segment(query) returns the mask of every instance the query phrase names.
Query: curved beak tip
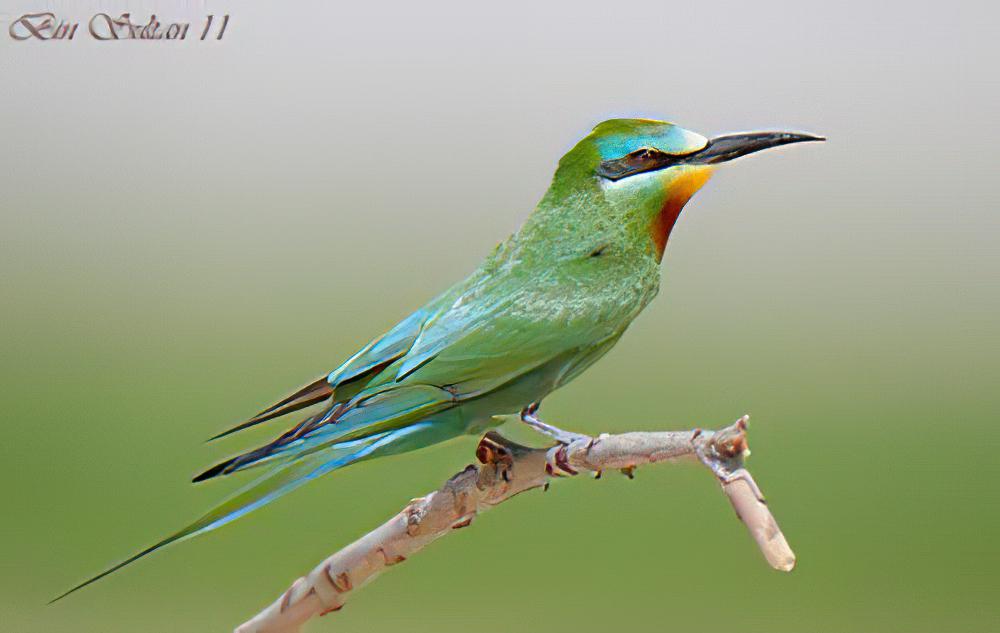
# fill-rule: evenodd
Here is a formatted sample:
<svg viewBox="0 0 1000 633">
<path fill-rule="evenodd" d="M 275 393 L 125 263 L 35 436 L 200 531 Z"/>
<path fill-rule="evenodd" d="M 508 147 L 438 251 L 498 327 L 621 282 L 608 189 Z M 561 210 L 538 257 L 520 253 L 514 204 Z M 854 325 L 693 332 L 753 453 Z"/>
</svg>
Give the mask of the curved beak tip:
<svg viewBox="0 0 1000 633">
<path fill-rule="evenodd" d="M 824 142 L 828 139 L 823 136 L 815 135 L 807 133 L 799 133 L 792 136 L 798 136 L 800 140 L 804 142 L 813 141 L 817 141 Z"/>
</svg>

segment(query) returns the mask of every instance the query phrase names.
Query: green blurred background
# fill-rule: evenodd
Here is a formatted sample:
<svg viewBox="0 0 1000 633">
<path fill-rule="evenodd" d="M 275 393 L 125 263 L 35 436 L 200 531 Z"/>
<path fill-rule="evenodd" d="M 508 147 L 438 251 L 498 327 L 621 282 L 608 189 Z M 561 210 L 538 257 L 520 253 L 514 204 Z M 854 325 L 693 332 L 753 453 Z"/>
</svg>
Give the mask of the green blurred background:
<svg viewBox="0 0 1000 633">
<path fill-rule="evenodd" d="M 0 627 L 5 631 L 217 631 L 230 629 L 276 597 L 296 577 L 471 460 L 474 438 L 336 474 L 209 536 L 166 550 L 52 607 L 47 599 L 192 519 L 240 481 L 193 487 L 187 479 L 207 465 L 276 431 L 275 426 L 210 446 L 201 441 L 324 371 L 468 271 L 532 209 L 561 154 L 601 119 L 625 114 L 667 118 L 707 134 L 750 129 L 806 130 L 829 135 L 828 144 L 775 151 L 726 166 L 687 208 L 668 249 L 662 294 L 609 356 L 545 405 L 551 421 L 584 432 L 717 426 L 751 412 L 752 467 L 800 560 L 789 576 L 769 570 L 708 473 L 690 463 L 641 469 L 636 480 L 578 478 L 516 499 L 387 574 L 309 631 L 640 630 L 784 632 L 996 631 L 1000 620 L 1000 508 L 994 464 L 1000 369 L 997 150 L 996 4 L 911 2 L 599 3 L 408 4 L 87 2 L 3 1 L 0 46 L 0 191 L 1 411 Z M 232 14 L 223 42 L 14 42 L 5 35 L 10 17 L 47 8 L 82 22 L 99 10 L 173 19 Z"/>
</svg>

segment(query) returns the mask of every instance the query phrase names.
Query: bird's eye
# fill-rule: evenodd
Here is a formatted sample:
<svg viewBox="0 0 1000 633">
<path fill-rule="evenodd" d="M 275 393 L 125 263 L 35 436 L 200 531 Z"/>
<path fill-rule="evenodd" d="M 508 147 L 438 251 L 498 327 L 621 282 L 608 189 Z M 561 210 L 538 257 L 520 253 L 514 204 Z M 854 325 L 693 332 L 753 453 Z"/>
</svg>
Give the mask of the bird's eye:
<svg viewBox="0 0 1000 633">
<path fill-rule="evenodd" d="M 664 168 L 670 166 L 677 158 L 654 148 L 644 147 L 629 153 L 620 158 L 603 161 L 597 169 L 598 175 L 611 180 L 617 180 L 635 174 Z"/>
</svg>

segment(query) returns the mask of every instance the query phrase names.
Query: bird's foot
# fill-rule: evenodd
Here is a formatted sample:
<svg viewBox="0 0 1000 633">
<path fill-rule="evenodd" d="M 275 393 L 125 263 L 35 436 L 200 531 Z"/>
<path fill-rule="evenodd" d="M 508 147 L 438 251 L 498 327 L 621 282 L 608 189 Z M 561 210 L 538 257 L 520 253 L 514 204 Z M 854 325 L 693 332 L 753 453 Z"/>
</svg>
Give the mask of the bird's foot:
<svg viewBox="0 0 1000 633">
<path fill-rule="evenodd" d="M 723 485 L 730 484 L 736 481 L 741 480 L 746 483 L 758 501 L 766 503 L 765 497 L 753 478 L 747 470 L 741 467 L 731 472 L 727 471 L 722 472 L 716 471 L 716 474 L 719 480 Z"/>
<path fill-rule="evenodd" d="M 538 405 L 536 402 L 523 409 L 520 416 L 521 420 L 535 430 L 547 436 L 564 445 L 568 445 L 575 441 L 586 440 L 591 440 L 590 436 L 573 432 L 566 431 L 543 422 L 537 415 Z"/>
<path fill-rule="evenodd" d="M 747 470 L 742 467 L 742 457 L 748 453 L 744 439 L 736 438 L 741 441 L 734 442 L 720 455 L 719 451 L 714 449 L 703 450 L 696 450 L 695 453 L 701 462 L 711 470 L 721 484 L 726 485 L 739 480 L 744 480 L 759 501 L 765 502 L 764 496 L 754 480 Z M 737 421 L 738 429 L 742 432 L 746 427 L 746 416 Z"/>
<path fill-rule="evenodd" d="M 521 412 L 521 420 L 533 429 L 555 440 L 559 444 L 549 449 L 546 455 L 546 472 L 551 476 L 571 476 L 579 473 L 570 463 L 567 448 L 572 443 L 580 441 L 591 443 L 594 439 L 589 436 L 582 434 L 566 431 L 543 422 L 537 415 L 538 403 L 532 403 Z"/>
</svg>

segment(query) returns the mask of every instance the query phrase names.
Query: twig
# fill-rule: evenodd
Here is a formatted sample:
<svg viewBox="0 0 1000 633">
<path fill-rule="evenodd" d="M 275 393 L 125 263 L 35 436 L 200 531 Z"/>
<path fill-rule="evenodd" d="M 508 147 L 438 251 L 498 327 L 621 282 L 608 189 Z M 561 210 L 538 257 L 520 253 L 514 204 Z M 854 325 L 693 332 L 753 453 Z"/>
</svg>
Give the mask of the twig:
<svg viewBox="0 0 1000 633">
<path fill-rule="evenodd" d="M 492 431 L 483 436 L 476 453 L 480 466 L 470 465 L 449 479 L 440 489 L 422 498 L 414 499 L 396 516 L 330 557 L 297 581 L 277 600 L 237 629 L 235 633 L 297 633 L 306 620 L 341 609 L 350 593 L 391 566 L 401 562 L 451 530 L 466 527 L 481 512 L 527 490 L 545 485 L 549 477 L 618 469 L 630 476 L 637 466 L 693 455 L 706 465 L 719 480 L 739 518 L 744 522 L 772 568 L 791 572 L 796 560 L 752 477 L 741 465 L 747 453 L 746 430 L 747 415 L 719 431 L 639 432 L 591 437 L 581 435 L 568 444 L 540 450 L 519 445 Z"/>
</svg>

